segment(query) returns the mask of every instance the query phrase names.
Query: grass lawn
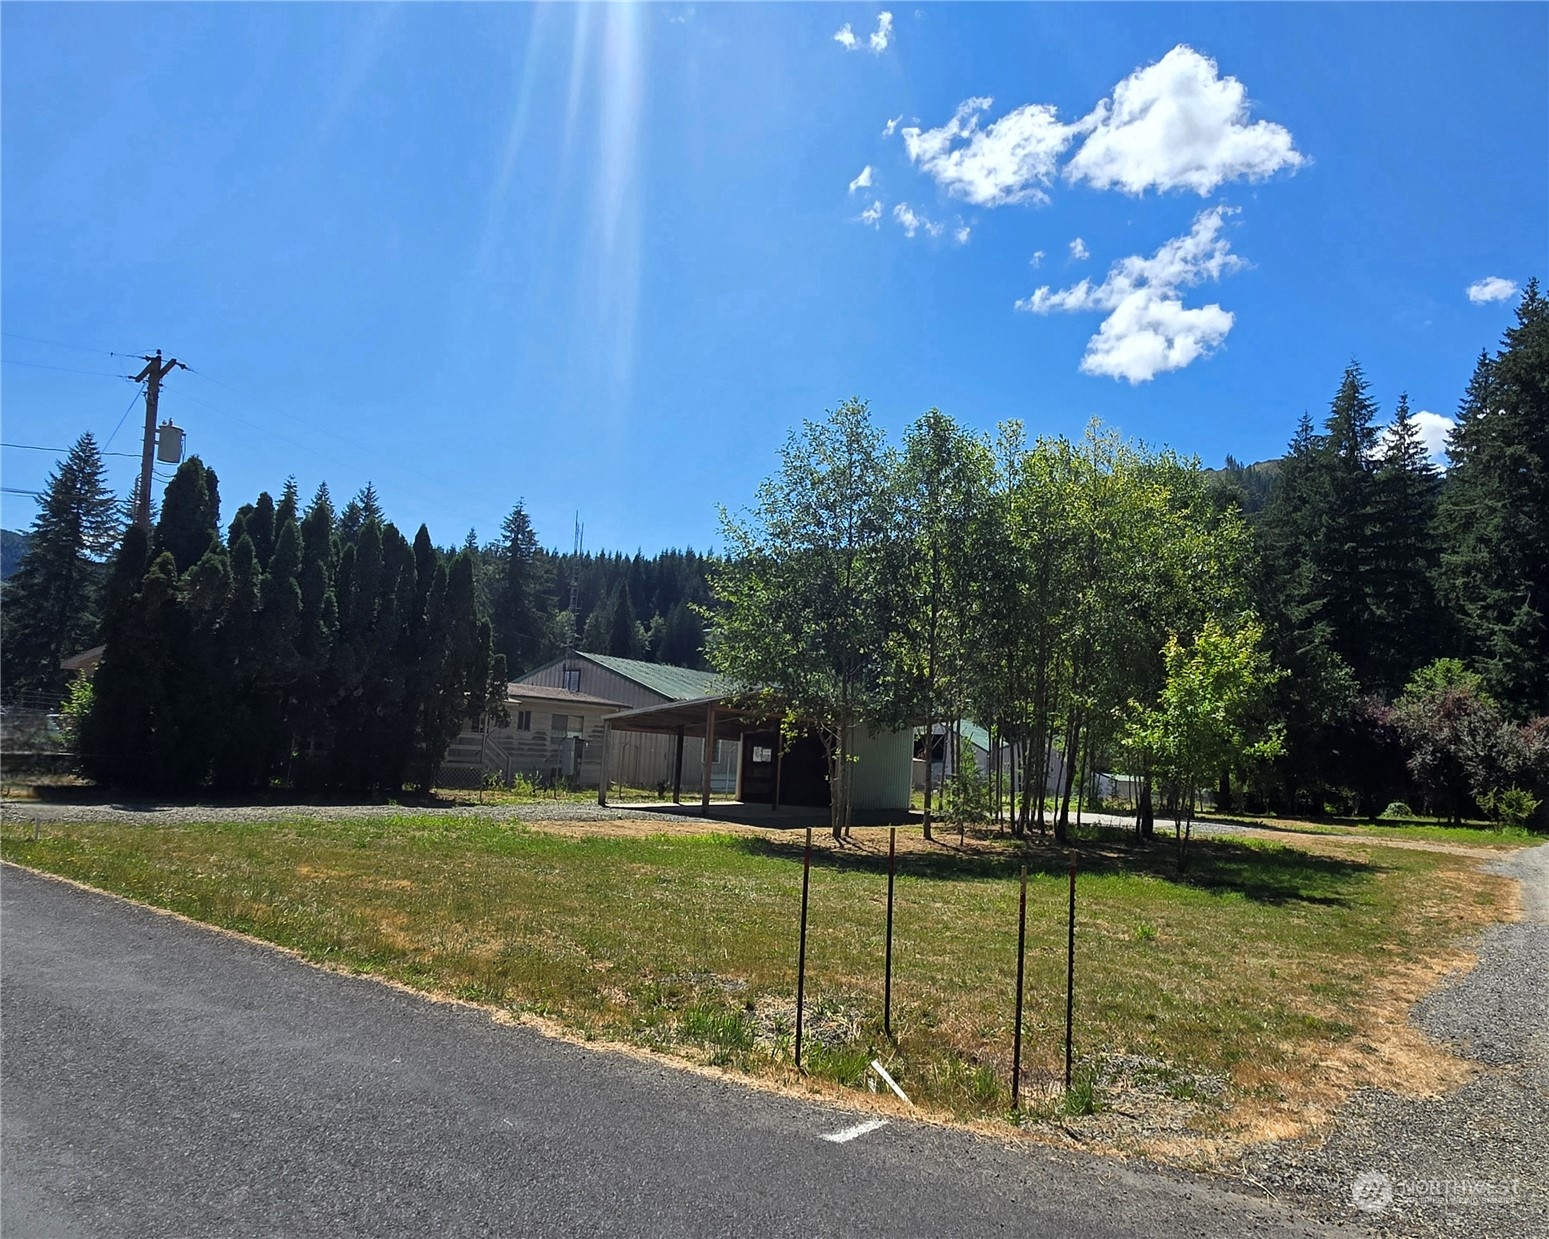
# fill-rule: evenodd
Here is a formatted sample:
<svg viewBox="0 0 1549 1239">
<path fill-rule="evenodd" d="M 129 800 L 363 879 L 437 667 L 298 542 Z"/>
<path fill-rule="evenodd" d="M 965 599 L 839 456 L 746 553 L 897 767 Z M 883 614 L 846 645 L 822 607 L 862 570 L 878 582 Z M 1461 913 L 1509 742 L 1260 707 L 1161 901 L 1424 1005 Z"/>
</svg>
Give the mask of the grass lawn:
<svg viewBox="0 0 1549 1239">
<path fill-rule="evenodd" d="M 644 1046 L 750 1075 L 796 1083 L 790 1063 L 802 845 L 795 834 L 645 834 L 592 826 L 553 829 L 462 817 L 409 814 L 371 819 L 190 825 L 48 824 L 35 843 L 25 822 L 4 822 L 0 854 L 12 860 L 293 948 L 310 960 L 561 1022 L 572 1033 Z M 1177 878 L 1170 840 L 1140 847 L 1119 832 L 1096 832 L 1079 843 L 1076 1053 L 1099 1074 L 1098 1103 L 1122 1084 L 1183 1106 L 1190 1133 L 1240 1133 L 1381 1076 L 1395 1061 L 1384 1047 L 1406 1035 L 1402 1012 L 1459 954 L 1451 944 L 1475 925 L 1503 916 L 1510 884 L 1478 873 L 1468 858 L 1353 839 L 1196 839 L 1187 880 Z M 894 1045 L 882 1036 L 881 1003 L 887 831 L 859 831 L 842 850 L 815 831 L 808 958 L 806 1068 L 825 1087 L 866 1088 L 868 1061 L 880 1056 L 917 1104 L 960 1117 L 993 1119 L 1009 1113 L 1018 867 L 1030 867 L 1024 1073 L 1034 1117 L 1059 1114 L 1064 1020 L 1066 853 L 1035 841 L 1024 851 L 992 835 L 942 846 L 900 836 L 895 922 Z"/>
</svg>

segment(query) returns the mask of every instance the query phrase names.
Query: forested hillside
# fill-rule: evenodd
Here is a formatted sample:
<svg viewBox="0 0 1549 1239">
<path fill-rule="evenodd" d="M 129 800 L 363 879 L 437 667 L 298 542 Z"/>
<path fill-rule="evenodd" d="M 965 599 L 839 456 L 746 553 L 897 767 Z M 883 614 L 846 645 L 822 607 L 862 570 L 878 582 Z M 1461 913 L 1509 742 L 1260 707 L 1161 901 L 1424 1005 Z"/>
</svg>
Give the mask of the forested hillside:
<svg viewBox="0 0 1549 1239">
<path fill-rule="evenodd" d="M 970 720 L 992 731 L 1026 769 L 1059 748 L 1073 770 L 1126 768 L 1175 803 L 1208 783 L 1221 803 L 1286 812 L 1381 812 L 1394 801 L 1454 816 L 1530 817 L 1549 790 L 1549 305 L 1532 281 L 1499 348 L 1479 357 L 1448 446 L 1446 481 L 1427 455 L 1402 393 L 1385 409 L 1356 364 L 1331 379 L 1327 412 L 1300 418 L 1281 460 L 1206 472 L 1194 461 L 1134 446 L 1095 425 L 1083 441 L 1030 437 L 1014 422 L 988 435 L 933 410 L 890 447 L 855 400 L 796 433 L 750 512 L 729 520 L 723 559 L 672 549 L 652 556 L 544 550 L 519 500 L 494 541 L 439 548 L 422 525 L 411 542 L 392 524 L 370 485 L 336 511 L 325 485 L 303 508 L 292 484 L 240 507 L 224 525 L 214 471 L 189 460 L 168 486 L 154 530 L 123 530 L 95 442 L 85 434 L 55 470 L 0 612 L 5 695 L 63 701 L 69 685 L 59 659 L 106 642 L 94 703 L 76 699 L 82 749 L 100 777 L 161 787 L 288 785 L 374 791 L 430 782 L 450 736 L 502 695 L 501 682 L 573 649 L 721 669 L 796 702 L 833 737 L 842 791 L 845 724 Z M 1022 805 L 1023 820 L 1040 820 L 1042 802 Z"/>
<path fill-rule="evenodd" d="M 0 580 L 7 580 L 14 574 L 27 550 L 29 540 L 26 534 L 10 530 L 0 530 Z"/>
</svg>

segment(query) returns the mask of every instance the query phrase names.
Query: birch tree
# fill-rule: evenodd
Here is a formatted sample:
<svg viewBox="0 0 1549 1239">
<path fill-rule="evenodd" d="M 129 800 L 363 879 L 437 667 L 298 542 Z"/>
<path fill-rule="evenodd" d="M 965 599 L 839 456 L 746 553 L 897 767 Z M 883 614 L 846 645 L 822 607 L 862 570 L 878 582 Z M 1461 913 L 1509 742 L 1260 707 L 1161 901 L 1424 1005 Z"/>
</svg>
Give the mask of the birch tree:
<svg viewBox="0 0 1549 1239">
<path fill-rule="evenodd" d="M 892 624 L 888 575 L 897 532 L 896 487 L 891 484 L 896 462 L 862 401 L 852 398 L 831 411 L 823 421 L 808 421 L 785 442 L 777 472 L 760 485 L 752 508 L 736 516 L 722 509 L 721 522 L 727 559 L 711 578 L 718 605 L 712 613 L 707 652 L 712 666 L 740 686 L 748 700 L 814 732 L 823 744 L 829 767 L 831 826 L 836 840 L 845 838 L 851 821 L 853 741 L 859 729 L 883 723 L 891 713 L 886 697 L 885 647 Z"/>
</svg>

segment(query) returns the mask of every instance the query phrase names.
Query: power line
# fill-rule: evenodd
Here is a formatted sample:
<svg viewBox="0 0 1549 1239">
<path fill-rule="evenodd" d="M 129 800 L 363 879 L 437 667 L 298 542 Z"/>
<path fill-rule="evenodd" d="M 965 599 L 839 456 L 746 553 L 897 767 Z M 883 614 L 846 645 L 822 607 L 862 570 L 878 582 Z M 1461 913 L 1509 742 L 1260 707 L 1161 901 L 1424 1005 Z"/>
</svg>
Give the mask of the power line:
<svg viewBox="0 0 1549 1239">
<path fill-rule="evenodd" d="M 185 399 L 261 433 L 270 435 L 311 455 L 347 470 L 351 470 L 357 467 L 349 462 L 328 454 L 268 427 L 250 421 L 188 394 L 186 389 L 178 392 L 178 398 Z M 454 515 L 461 519 L 463 512 L 447 506 L 443 501 L 400 484 L 397 489 L 406 495 L 431 505 L 450 515 Z M 195 373 L 241 396 L 235 389 L 189 367 L 191 373 Z M 363 450 L 359 445 L 324 430 L 323 432 L 358 451 Z M 288 414 L 280 414 L 296 421 L 302 420 Z M 435 482 L 428 475 L 420 474 Z M 417 473 L 421 471 L 410 470 Z"/>
<path fill-rule="evenodd" d="M 22 450 L 29 450 L 53 453 L 57 455 L 63 455 L 68 453 L 69 449 L 0 442 L 0 447 Z M 137 454 L 133 453 L 98 451 L 100 455 L 126 457 L 135 458 Z"/>
<path fill-rule="evenodd" d="M 130 376 L 120 374 L 116 372 L 93 371 L 24 361 L 3 357 L 0 361 L 7 365 L 15 365 L 78 374 L 120 378 L 128 380 Z"/>
<path fill-rule="evenodd" d="M 44 492 L 0 486 L 0 493 L 23 495 L 30 496 L 36 498 L 44 498 Z"/>
<path fill-rule="evenodd" d="M 104 454 L 108 454 L 106 450 L 116 436 L 130 412 L 141 397 L 144 387 L 143 382 L 137 388 L 135 393 L 104 444 Z"/>
<path fill-rule="evenodd" d="M 249 399 L 267 410 L 316 432 L 331 438 L 356 452 L 373 456 L 397 470 L 410 473 L 438 486 L 444 485 L 442 480 L 426 472 L 404 464 L 399 460 L 351 439 L 346 438 L 314 423 L 241 391 L 204 372 L 188 367 L 190 372 L 245 399 Z M 429 498 L 420 494 L 420 498 Z"/>
<path fill-rule="evenodd" d="M 14 332 L 0 332 L 0 336 L 55 347 L 63 348 L 82 352 L 112 356 L 137 356 L 133 353 L 121 352 L 89 346 L 68 343 L 30 336 Z"/>
</svg>

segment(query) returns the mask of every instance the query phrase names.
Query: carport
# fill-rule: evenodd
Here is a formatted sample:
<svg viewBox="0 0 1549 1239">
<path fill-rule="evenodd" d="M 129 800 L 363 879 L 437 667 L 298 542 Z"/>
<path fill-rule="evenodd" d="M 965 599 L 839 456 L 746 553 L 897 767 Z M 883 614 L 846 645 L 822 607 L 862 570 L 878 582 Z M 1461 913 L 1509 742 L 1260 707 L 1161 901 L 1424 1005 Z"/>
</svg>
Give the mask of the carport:
<svg viewBox="0 0 1549 1239">
<path fill-rule="evenodd" d="M 682 804 L 684 742 L 687 737 L 703 738 L 705 773 L 701 786 L 701 814 L 710 814 L 710 769 L 718 739 L 740 744 L 736 799 L 745 805 L 766 804 L 775 812 L 783 805 L 826 808 L 830 802 L 828 763 L 821 740 L 803 729 L 787 736 L 780 719 L 730 696 L 722 695 L 642 707 L 613 714 L 604 720 L 598 803 L 606 807 L 610 776 L 610 736 L 613 731 L 648 732 L 676 737 L 672 803 Z M 859 810 L 891 812 L 909 810 L 911 787 L 912 729 L 871 734 L 858 727 L 849 742 L 857 763 L 852 774 L 852 808 Z"/>
<path fill-rule="evenodd" d="M 606 807 L 610 776 L 610 737 L 614 731 L 641 732 L 675 736 L 672 794 L 673 804 L 681 804 L 685 739 L 703 738 L 704 777 L 701 784 L 701 813 L 709 813 L 711 781 L 710 772 L 718 740 L 740 744 L 736 798 L 742 802 L 768 803 L 772 810 L 778 810 L 782 803 L 826 808 L 829 800 L 826 761 L 821 743 L 809 735 L 797 735 L 786 745 L 780 721 L 739 705 L 729 696 L 712 696 L 685 701 L 664 703 L 615 713 L 604 720 L 598 803 Z"/>
</svg>

